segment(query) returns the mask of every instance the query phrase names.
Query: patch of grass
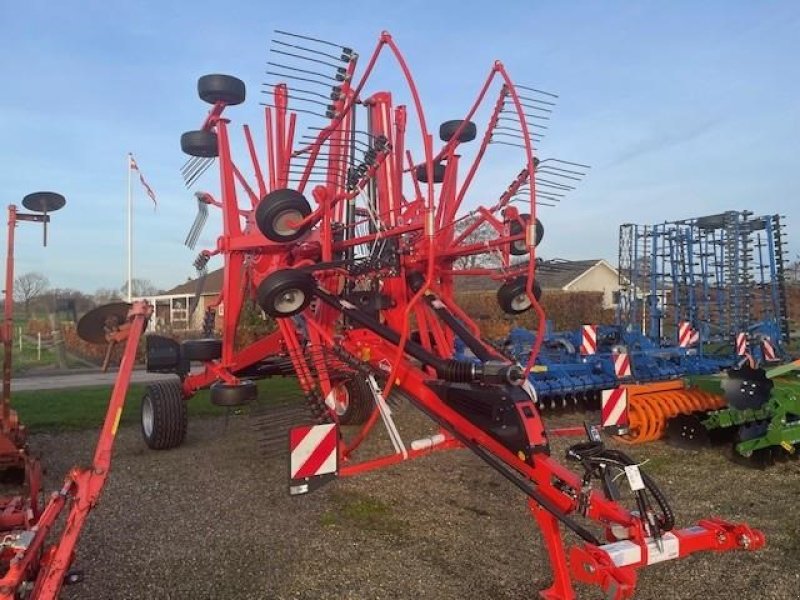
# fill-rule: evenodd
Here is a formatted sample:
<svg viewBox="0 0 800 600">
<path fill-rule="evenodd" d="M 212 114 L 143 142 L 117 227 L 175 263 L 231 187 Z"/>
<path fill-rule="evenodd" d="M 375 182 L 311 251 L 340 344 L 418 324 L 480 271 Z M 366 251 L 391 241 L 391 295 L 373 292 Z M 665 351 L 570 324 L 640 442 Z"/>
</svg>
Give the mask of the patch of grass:
<svg viewBox="0 0 800 600">
<path fill-rule="evenodd" d="M 99 428 L 103 421 L 111 394 L 111 386 L 16 392 L 12 396 L 12 407 L 18 412 L 21 422 L 32 432 L 52 431 Z M 297 393 L 297 387 L 294 379 L 273 378 L 259 382 L 261 402 L 271 403 Z M 224 415 L 227 409 L 210 404 L 208 390 L 202 390 L 188 401 L 188 405 L 190 418 Z M 145 391 L 145 384 L 134 384 L 129 387 L 121 421 L 122 425 L 138 424 L 140 400 Z"/>
<path fill-rule="evenodd" d="M 390 506 L 380 500 L 359 492 L 342 490 L 331 493 L 332 508 L 326 511 L 320 518 L 320 524 L 326 527 L 339 526 L 348 526 L 367 531 L 394 534 L 400 534 L 405 528 L 405 523 L 394 514 Z"/>
</svg>

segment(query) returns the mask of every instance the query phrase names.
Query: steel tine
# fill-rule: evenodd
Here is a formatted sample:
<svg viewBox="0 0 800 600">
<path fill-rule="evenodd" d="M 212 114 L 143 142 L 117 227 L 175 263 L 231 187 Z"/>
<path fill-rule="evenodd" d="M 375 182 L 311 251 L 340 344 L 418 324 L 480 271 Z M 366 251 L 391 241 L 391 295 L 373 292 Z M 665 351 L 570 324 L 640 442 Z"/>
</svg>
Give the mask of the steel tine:
<svg viewBox="0 0 800 600">
<path fill-rule="evenodd" d="M 571 186 L 537 178 L 536 183 L 537 187 L 541 186 L 564 191 L 572 191 L 576 189 L 574 186 Z"/>
<path fill-rule="evenodd" d="M 268 61 L 267 64 L 271 66 L 312 75 L 339 82 L 344 81 L 346 70 L 342 68 L 338 68 L 336 77 L 332 77 L 323 73 L 321 73 L 301 68 Z"/>
<path fill-rule="evenodd" d="M 548 96 L 557 99 L 560 97 L 556 94 L 535 88 L 530 87 L 518 84 L 515 84 L 515 87 L 521 89 Z"/>
<path fill-rule="evenodd" d="M 188 188 L 192 186 L 199 178 L 213 163 L 213 159 L 198 162 L 196 169 L 190 173 L 187 173 L 185 177 L 185 186 Z"/>
<path fill-rule="evenodd" d="M 291 44 L 282 40 L 272 39 L 271 43 L 304 51 L 344 62 L 348 62 L 352 59 L 352 54 L 347 54 L 343 53 L 338 56 L 319 50 L 309 48 L 295 44 Z"/>
<path fill-rule="evenodd" d="M 550 165 L 546 165 L 542 168 L 555 171 L 572 174 L 574 175 L 585 176 L 587 173 L 580 171 L 575 171 L 561 168 Z M 540 160 L 540 166 L 542 163 Z"/>
<path fill-rule="evenodd" d="M 184 181 L 187 188 L 194 182 L 196 173 L 200 171 L 206 163 L 206 160 L 201 160 L 196 162 L 192 170 L 187 172 L 183 174 Z"/>
<path fill-rule="evenodd" d="M 567 179 L 575 181 L 581 181 L 583 178 L 550 171 L 546 169 L 536 169 L 537 174 L 543 174 L 550 175 Z"/>
<path fill-rule="evenodd" d="M 184 164 L 181 168 L 181 173 L 183 174 L 193 169 L 196 163 L 203 159 L 202 157 L 190 157 Z"/>
<path fill-rule="evenodd" d="M 541 196 L 554 201 L 558 201 L 567 196 L 564 194 L 556 194 L 552 192 L 548 191 L 543 191 L 537 188 L 536 192 L 536 196 Z"/>
<path fill-rule="evenodd" d="M 503 145 L 511 146 L 525 149 L 526 147 L 525 145 L 495 140 L 491 140 L 490 143 L 496 144 Z"/>
<path fill-rule="evenodd" d="M 306 98 L 289 94 L 286 95 L 287 99 L 299 101 L 312 103 L 324 106 L 329 109 L 333 110 L 333 105 L 330 104 L 330 102 L 324 102 L 317 100 Z M 262 93 L 266 94 L 270 93 L 266 91 L 262 91 Z"/>
<path fill-rule="evenodd" d="M 338 44 L 332 42 L 309 36 L 297 34 L 277 29 L 273 32 L 278 34 L 306 40 L 342 49 L 342 51 L 348 53 L 352 53 L 352 48 L 351 48 Z"/>
<path fill-rule="evenodd" d="M 293 112 L 308 114 L 318 117 L 323 118 L 327 118 L 326 115 L 303 109 L 293 108 L 290 110 Z M 261 106 L 268 106 L 274 108 L 278 108 L 274 104 L 261 102 Z"/>
<path fill-rule="evenodd" d="M 524 100 L 526 102 L 530 102 L 535 104 L 533 105 L 544 105 L 542 106 L 534 106 L 535 109 L 538 110 L 551 113 L 553 112 L 553 108 L 544 108 L 549 106 L 553 107 L 557 106 L 557 103 L 547 101 L 535 98 L 532 98 L 524 96 L 518 96 L 520 100 Z M 508 99 L 505 100 L 508 101 Z"/>
<path fill-rule="evenodd" d="M 591 166 L 579 163 L 568 161 L 562 159 L 554 158 L 549 158 L 542 161 L 542 163 L 547 162 L 557 162 L 559 163 L 586 169 L 591 169 Z"/>
<path fill-rule="evenodd" d="M 316 80 L 298 76 L 266 70 L 265 73 L 272 76 L 306 82 L 321 86 L 327 88 L 332 87 L 329 82 L 321 82 Z"/>
<path fill-rule="evenodd" d="M 525 122 L 528 127 L 541 129 L 545 130 L 549 129 L 548 126 L 536 123 L 530 123 L 526 121 Z M 506 121 L 519 122 L 519 118 L 507 117 L 501 117 L 497 117 L 499 121 Z M 507 114 L 509 113 L 504 113 Z"/>
<path fill-rule="evenodd" d="M 210 159 L 204 163 L 200 169 L 196 172 L 190 180 L 186 182 L 186 187 L 189 187 L 195 183 L 214 163 L 216 159 Z"/>
<path fill-rule="evenodd" d="M 280 50 L 274 48 L 270 48 L 269 52 L 286 56 L 288 56 L 302 60 L 319 64 L 337 69 L 340 68 L 338 65 L 330 63 L 326 61 L 289 52 Z M 349 58 L 348 60 L 343 62 L 349 62 Z"/>
<path fill-rule="evenodd" d="M 334 86 L 331 93 L 327 95 L 317 92 L 294 87 L 290 87 L 289 90 L 292 93 L 299 93 L 316 96 L 328 100 L 337 101 L 341 96 L 340 88 L 338 86 Z M 278 83 L 264 82 L 261 86 L 274 88 L 282 84 Z M 262 90 L 261 93 L 268 94 L 273 92 Z"/>
</svg>

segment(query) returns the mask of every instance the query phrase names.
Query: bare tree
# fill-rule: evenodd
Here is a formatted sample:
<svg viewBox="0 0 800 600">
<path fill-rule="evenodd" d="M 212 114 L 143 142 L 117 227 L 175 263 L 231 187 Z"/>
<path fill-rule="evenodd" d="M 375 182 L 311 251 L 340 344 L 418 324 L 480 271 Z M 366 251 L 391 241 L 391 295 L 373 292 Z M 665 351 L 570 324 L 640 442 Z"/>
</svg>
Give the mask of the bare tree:
<svg viewBox="0 0 800 600">
<path fill-rule="evenodd" d="M 98 288 L 93 295 L 94 302 L 98 305 L 102 305 L 114 302 L 120 301 L 122 297 L 119 290 L 108 288 Z"/>
<path fill-rule="evenodd" d="M 787 265 L 785 269 L 785 277 L 787 282 L 794 283 L 800 283 L 800 255 L 798 255 L 795 260 Z"/>
<path fill-rule="evenodd" d="M 36 272 L 29 272 L 16 277 L 14 283 L 14 291 L 13 295 L 16 302 L 23 302 L 26 318 L 29 313 L 29 308 L 31 301 L 42 295 L 46 291 L 49 286 L 49 281 L 47 277 L 40 273 Z"/>
<path fill-rule="evenodd" d="M 487 251 L 486 249 L 481 249 L 478 253 L 457 258 L 454 263 L 454 269 L 461 270 L 479 268 L 497 268 L 501 265 L 501 261 L 498 255 Z M 460 245 L 464 245 L 481 244 L 498 238 L 500 234 L 488 223 L 483 223 L 468 235 Z M 456 222 L 454 228 L 456 238 L 473 225 L 478 216 L 470 216 L 462 219 Z"/>
<path fill-rule="evenodd" d="M 133 278 L 131 282 L 132 291 L 131 293 L 134 298 L 139 297 L 153 296 L 158 294 L 159 292 L 158 288 L 152 284 L 151 280 L 138 278 Z M 127 297 L 128 289 L 128 285 L 126 281 L 119 289 L 121 294 L 125 297 Z"/>
</svg>

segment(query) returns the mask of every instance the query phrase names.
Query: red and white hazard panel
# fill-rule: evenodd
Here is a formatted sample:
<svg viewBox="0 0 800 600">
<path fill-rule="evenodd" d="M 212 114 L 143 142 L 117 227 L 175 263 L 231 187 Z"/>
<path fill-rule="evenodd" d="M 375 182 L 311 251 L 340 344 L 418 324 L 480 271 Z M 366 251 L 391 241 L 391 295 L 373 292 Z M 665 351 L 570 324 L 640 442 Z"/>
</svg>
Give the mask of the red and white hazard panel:
<svg viewBox="0 0 800 600">
<path fill-rule="evenodd" d="M 769 339 L 764 339 L 762 342 L 763 357 L 766 362 L 774 362 L 779 360 L 774 347 L 771 343 Z"/>
<path fill-rule="evenodd" d="M 580 353 L 583 355 L 594 355 L 597 350 L 597 327 L 593 325 L 583 325 L 581 328 L 582 334 L 580 349 Z"/>
<path fill-rule="evenodd" d="M 684 348 L 689 347 L 691 341 L 692 333 L 692 329 L 691 324 L 687 321 L 681 321 L 678 327 L 678 343 L 679 347 Z"/>
<path fill-rule="evenodd" d="M 337 424 L 324 424 L 322 425 L 308 425 L 296 427 L 290 430 L 290 494 L 294 495 L 307 493 L 314 488 L 336 476 L 338 472 L 338 444 L 339 434 Z"/>
<path fill-rule="evenodd" d="M 627 393 L 627 389 L 623 386 L 608 390 L 603 390 L 601 396 L 601 424 L 604 429 L 607 428 L 619 430 L 628 428 Z"/>
<path fill-rule="evenodd" d="M 626 352 L 614 352 L 612 356 L 615 374 L 619 378 L 625 378 L 632 377 L 632 371 L 630 359 L 630 355 Z"/>
<path fill-rule="evenodd" d="M 748 354 L 747 334 L 741 331 L 736 337 L 736 356 L 744 356 Z"/>
</svg>

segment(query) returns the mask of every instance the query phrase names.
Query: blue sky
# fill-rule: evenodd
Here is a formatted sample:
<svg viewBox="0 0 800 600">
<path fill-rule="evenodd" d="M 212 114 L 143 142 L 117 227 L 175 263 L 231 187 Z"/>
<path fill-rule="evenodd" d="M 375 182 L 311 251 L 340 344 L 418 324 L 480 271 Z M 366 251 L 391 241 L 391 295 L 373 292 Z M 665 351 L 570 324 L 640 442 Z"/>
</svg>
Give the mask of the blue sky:
<svg viewBox="0 0 800 600">
<path fill-rule="evenodd" d="M 180 180 L 179 134 L 200 124 L 207 108 L 195 94 L 196 77 L 209 72 L 231 73 L 248 83 L 248 103 L 231 111 L 232 118 L 261 130 L 259 95 L 272 29 L 283 29 L 344 42 L 367 55 L 383 29 L 391 31 L 413 69 L 431 124 L 463 115 L 493 60 L 501 59 L 516 80 L 560 94 L 559 105 L 540 153 L 591 164 L 591 175 L 557 208 L 540 211 L 547 231 L 540 253 L 546 257 L 616 259 L 618 226 L 622 222 L 646 223 L 697 216 L 731 209 L 788 215 L 791 258 L 800 252 L 799 156 L 800 122 L 800 2 L 468 2 L 349 2 L 340 15 L 332 2 L 303 1 L 292 6 L 276 2 L 54 2 L 0 0 L 0 168 L 4 206 L 40 188 L 61 191 L 69 200 L 66 208 L 53 216 L 49 248 L 41 248 L 41 231 L 26 222 L 17 229 L 17 272 L 42 271 L 54 285 L 91 292 L 101 287 L 118 287 L 125 279 L 126 154 L 131 150 L 160 201 L 157 213 L 140 187 L 135 186 L 135 274 L 165 289 L 186 280 L 195 254 L 181 245 L 195 213 L 195 201 Z M 502 190 L 519 168 L 515 163 L 496 183 Z M 213 219 L 200 243 L 214 240 Z M 203 187 L 215 192 L 217 183 L 207 175 Z"/>
</svg>

